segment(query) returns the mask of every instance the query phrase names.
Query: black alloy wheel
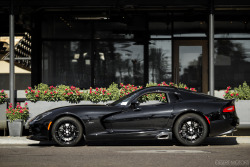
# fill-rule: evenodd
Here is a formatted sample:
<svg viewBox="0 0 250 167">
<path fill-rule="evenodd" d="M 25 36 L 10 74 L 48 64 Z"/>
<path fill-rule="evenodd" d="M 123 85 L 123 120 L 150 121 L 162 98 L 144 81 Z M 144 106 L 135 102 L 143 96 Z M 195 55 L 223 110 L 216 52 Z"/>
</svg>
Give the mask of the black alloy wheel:
<svg viewBox="0 0 250 167">
<path fill-rule="evenodd" d="M 193 146 L 200 145 L 205 139 L 207 137 L 208 131 L 207 123 L 205 121 L 202 117 L 198 115 L 193 113 L 189 113 L 189 114 L 182 115 L 176 122 L 174 126 L 174 132 L 175 136 L 180 143 L 187 146 Z"/>
<path fill-rule="evenodd" d="M 73 146 L 78 144 L 82 138 L 83 134 L 83 129 L 81 124 L 77 119 L 70 117 L 64 117 L 57 119 L 52 128 L 51 134 L 52 132 L 52 136 L 55 142 L 61 146 Z"/>
</svg>

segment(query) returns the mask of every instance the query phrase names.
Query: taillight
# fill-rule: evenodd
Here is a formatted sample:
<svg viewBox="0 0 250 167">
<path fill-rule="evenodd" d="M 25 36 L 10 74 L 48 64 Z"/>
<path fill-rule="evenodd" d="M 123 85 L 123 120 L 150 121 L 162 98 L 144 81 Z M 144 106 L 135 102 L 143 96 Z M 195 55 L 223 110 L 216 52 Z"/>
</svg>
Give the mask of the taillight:
<svg viewBox="0 0 250 167">
<path fill-rule="evenodd" d="M 231 112 L 235 111 L 235 106 L 230 106 L 225 108 L 224 107 L 223 112 Z"/>
</svg>

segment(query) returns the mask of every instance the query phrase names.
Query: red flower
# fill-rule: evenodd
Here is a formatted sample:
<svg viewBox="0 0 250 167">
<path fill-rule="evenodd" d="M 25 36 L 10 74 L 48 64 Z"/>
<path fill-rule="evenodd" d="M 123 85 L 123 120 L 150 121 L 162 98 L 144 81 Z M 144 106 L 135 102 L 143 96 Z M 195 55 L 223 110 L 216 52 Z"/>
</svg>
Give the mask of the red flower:
<svg viewBox="0 0 250 167">
<path fill-rule="evenodd" d="M 28 87 L 29 90 L 31 90 L 31 87 Z"/>
<path fill-rule="evenodd" d="M 228 93 L 228 89 L 227 91 L 224 92 L 227 93 Z"/>
<path fill-rule="evenodd" d="M 236 95 L 237 96 L 239 96 L 238 92 Z"/>
<path fill-rule="evenodd" d="M 234 96 L 233 92 L 231 95 L 232 96 Z"/>
</svg>

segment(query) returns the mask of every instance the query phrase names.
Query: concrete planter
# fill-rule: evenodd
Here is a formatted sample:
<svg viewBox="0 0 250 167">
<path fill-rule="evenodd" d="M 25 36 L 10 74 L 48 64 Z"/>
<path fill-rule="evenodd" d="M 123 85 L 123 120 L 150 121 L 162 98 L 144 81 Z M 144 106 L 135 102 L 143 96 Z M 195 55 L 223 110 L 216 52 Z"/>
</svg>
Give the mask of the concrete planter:
<svg viewBox="0 0 250 167">
<path fill-rule="evenodd" d="M 28 104 L 29 112 L 30 114 L 28 119 L 25 125 L 26 128 L 28 128 L 28 125 L 27 125 L 29 121 L 30 120 L 36 116 L 44 112 L 52 109 L 66 106 L 77 105 L 106 105 L 108 103 L 112 103 L 113 101 L 104 102 L 94 103 L 93 103 L 89 101 L 82 101 L 78 103 L 70 103 L 66 101 L 50 102 L 43 101 L 39 101 L 35 102 L 36 103 L 30 101 L 26 101 Z"/>
<path fill-rule="evenodd" d="M 5 130 L 7 128 L 6 119 L 6 115 L 7 103 L 2 103 L 4 104 L 0 104 L 0 130 Z"/>
<path fill-rule="evenodd" d="M 243 128 L 241 129 L 250 128 L 250 100 L 238 100 L 240 101 L 236 101 L 235 104 L 237 114 L 240 120 L 240 124 L 238 128 Z"/>
<path fill-rule="evenodd" d="M 11 121 L 8 120 L 9 136 L 19 137 L 22 136 L 23 129 L 23 125 L 24 121 L 19 119 L 20 120 L 15 120 L 11 122 Z"/>
</svg>

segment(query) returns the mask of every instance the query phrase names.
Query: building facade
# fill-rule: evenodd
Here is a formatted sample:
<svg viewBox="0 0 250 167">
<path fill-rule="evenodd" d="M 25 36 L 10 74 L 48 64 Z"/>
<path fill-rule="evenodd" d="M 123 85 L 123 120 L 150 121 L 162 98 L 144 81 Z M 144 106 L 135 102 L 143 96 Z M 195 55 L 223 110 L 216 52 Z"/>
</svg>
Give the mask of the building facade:
<svg viewBox="0 0 250 167">
<path fill-rule="evenodd" d="M 230 0 L 224 0 L 212 2 L 207 0 L 199 1 L 194 0 L 190 1 L 178 0 L 173 2 L 160 0 L 150 1 L 135 0 L 121 1 L 110 0 L 104 1 L 95 0 L 87 1 L 74 0 L 72 1 L 25 0 L 21 1 L 14 1 L 15 25 L 15 36 L 25 35 L 29 34 L 30 44 L 24 45 L 29 49 L 23 54 L 15 53 L 20 57 L 26 57 L 26 59 L 16 61 L 17 66 L 21 64 L 31 71 L 31 82 L 26 84 L 33 86 L 43 82 L 52 85 L 74 85 L 81 88 L 98 87 L 106 87 L 113 82 L 138 85 L 144 85 L 150 82 L 159 83 L 163 81 L 167 82 L 184 83 L 202 92 L 207 93 L 209 89 L 209 16 L 213 9 L 214 21 L 214 82 L 216 90 L 224 89 L 228 86 L 237 86 L 245 81 L 250 84 L 250 2 L 243 0 L 234 1 Z M 1 0 L 1 17 L 7 24 L 0 29 L 0 36 L 8 36 L 8 21 L 9 1 Z M 9 61 L 2 58 L 2 61 Z"/>
</svg>

